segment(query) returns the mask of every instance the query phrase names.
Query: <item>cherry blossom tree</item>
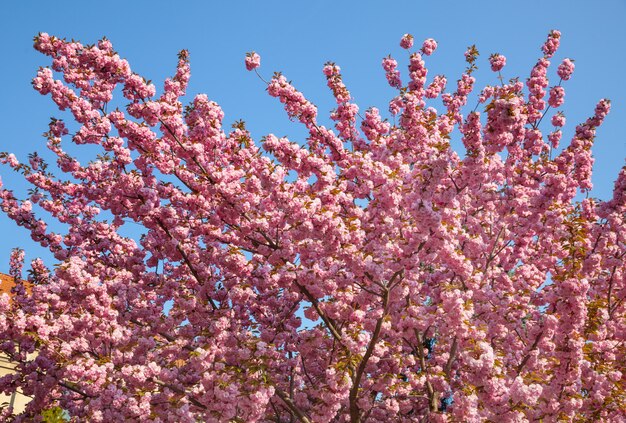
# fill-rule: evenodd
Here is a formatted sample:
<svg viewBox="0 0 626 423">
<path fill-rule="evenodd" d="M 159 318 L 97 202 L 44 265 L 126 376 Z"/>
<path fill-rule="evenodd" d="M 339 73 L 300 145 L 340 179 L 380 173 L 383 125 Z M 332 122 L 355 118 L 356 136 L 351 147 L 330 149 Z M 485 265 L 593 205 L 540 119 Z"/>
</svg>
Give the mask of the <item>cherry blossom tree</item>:
<svg viewBox="0 0 626 423">
<path fill-rule="evenodd" d="M 501 77 L 507 58 L 495 53 L 488 61 L 501 82 L 474 94 L 478 50 L 471 46 L 466 53 L 467 69 L 450 90 L 445 76 L 428 77 L 425 60 L 438 46 L 431 38 L 415 49 L 412 35 L 402 37 L 401 46 L 408 50 L 408 74 L 403 77 L 391 55 L 381 61 L 387 80 L 398 93 L 389 103 L 390 121 L 376 107 L 359 112 L 335 63 L 322 68 L 337 105 L 330 115 L 334 129 L 320 124 L 317 108 L 279 72 L 266 81 L 267 92 L 282 103 L 288 116 L 306 127 L 309 135 L 299 143 L 270 134 L 255 142 L 242 121 L 224 129 L 222 109 L 201 93 L 186 107 L 182 103 L 190 76 L 188 52 L 181 51 L 175 75 L 165 81 L 162 91 L 133 71 L 105 38 L 93 46 L 39 34 L 34 47 L 52 59 L 52 67 L 39 69 L 32 86 L 72 117 L 67 122 L 54 118 L 45 137 L 59 169 L 53 170 L 35 153 L 24 163 L 6 152 L 0 158 L 34 186 L 26 199 L 3 187 L 0 192 L 0 208 L 57 259 L 53 269 L 36 259 L 22 277 L 22 253 L 12 255 L 11 273 L 18 282 L 12 297 L 0 297 L 0 350 L 16 363 L 16 373 L 0 378 L 0 389 L 6 393 L 19 389 L 33 398 L 16 422 L 64 416 L 76 421 L 231 422 L 427 422 L 626 421 L 626 167 L 618 174 L 613 197 L 606 202 L 578 195 L 591 190 L 592 143 L 611 103 L 602 99 L 589 119 L 577 126 L 571 142 L 560 148 L 565 83 L 575 68 L 570 58 L 557 64 L 558 83 L 550 85 L 547 74 L 561 37 L 552 30 L 526 83 Z M 81 163 L 62 146 L 65 140 L 97 146 L 103 153 L 89 163 Z M 250 52 L 244 61 L 247 69 L 258 73 L 261 56 Z M 144 229 L 140 238 L 124 236 L 121 230 L 131 223 Z M 117 110 L 110 106 L 117 87 L 128 104 Z M 453 136 L 461 140 L 466 150 L 459 154 L 450 147 Z"/>
</svg>

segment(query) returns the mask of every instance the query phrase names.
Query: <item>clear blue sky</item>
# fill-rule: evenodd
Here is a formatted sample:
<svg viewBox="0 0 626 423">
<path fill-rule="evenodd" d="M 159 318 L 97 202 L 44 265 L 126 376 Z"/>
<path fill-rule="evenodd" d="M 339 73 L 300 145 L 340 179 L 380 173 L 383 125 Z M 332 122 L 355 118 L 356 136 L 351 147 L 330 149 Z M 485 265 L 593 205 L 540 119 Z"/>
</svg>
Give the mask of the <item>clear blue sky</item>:
<svg viewBox="0 0 626 423">
<path fill-rule="evenodd" d="M 224 108 L 227 123 L 243 118 L 256 140 L 267 133 L 290 136 L 295 142 L 303 135 L 300 127 L 289 122 L 277 101 L 266 94 L 262 83 L 243 67 L 244 52 L 255 50 L 262 55 L 261 73 L 269 77 L 273 71 L 281 71 L 319 107 L 323 116 L 333 105 L 321 71 L 325 61 L 334 61 L 342 67 L 345 81 L 362 110 L 372 105 L 386 111 L 387 100 L 395 93 L 387 85 L 379 62 L 390 52 L 404 64 L 406 59 L 398 44 L 401 34 L 412 33 L 418 42 L 430 36 L 438 41 L 439 49 L 427 62 L 431 75 L 442 73 L 455 82 L 465 66 L 463 53 L 468 45 L 476 44 L 481 53 L 477 83 L 479 87 L 496 82 L 492 73 L 487 71 L 487 56 L 497 51 L 507 56 L 506 78 L 520 76 L 524 81 L 540 54 L 539 48 L 551 28 L 562 31 L 561 49 L 555 58 L 571 57 L 577 61 L 573 79 L 567 82 L 565 111 L 568 121 L 566 136 L 571 136 L 574 126 L 592 113 L 597 100 L 606 96 L 612 100 L 612 112 L 599 132 L 594 149 L 596 159 L 593 195 L 604 199 L 610 197 L 613 182 L 626 157 L 626 84 L 624 80 L 626 65 L 626 2 L 622 0 L 595 1 L 488 1 L 466 2 L 404 1 L 389 2 L 357 1 L 197 1 L 175 2 L 113 0 L 104 2 L 76 1 L 5 1 L 0 7 L 0 34 L 3 41 L 1 75 L 3 85 L 0 100 L 0 151 L 14 152 L 21 161 L 26 161 L 28 152 L 45 150 L 45 141 L 42 137 L 51 116 L 61 116 L 48 97 L 41 96 L 31 88 L 30 81 L 39 66 L 49 66 L 49 60 L 32 49 L 32 39 L 39 31 L 92 44 L 105 35 L 121 56 L 127 58 L 134 70 L 157 84 L 174 72 L 177 52 L 182 49 L 190 50 L 192 75 L 188 94 L 205 93 Z M 30 241 L 27 232 L 0 214 L 0 271 L 7 271 L 10 249 L 19 246 L 27 249 L 27 261 L 44 253 Z M 18 196 L 24 196 L 26 187 L 7 168 L 0 168 L 0 175 L 5 185 L 14 188 Z"/>
</svg>

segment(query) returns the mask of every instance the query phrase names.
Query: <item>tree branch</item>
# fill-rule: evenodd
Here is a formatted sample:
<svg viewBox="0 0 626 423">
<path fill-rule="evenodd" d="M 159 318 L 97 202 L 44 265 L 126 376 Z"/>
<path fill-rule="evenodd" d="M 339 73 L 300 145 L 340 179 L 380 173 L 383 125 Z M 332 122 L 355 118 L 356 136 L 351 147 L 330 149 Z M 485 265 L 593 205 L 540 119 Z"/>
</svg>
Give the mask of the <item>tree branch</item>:
<svg viewBox="0 0 626 423">
<path fill-rule="evenodd" d="M 174 342 L 177 340 L 171 335 L 161 331 L 156 333 L 158 333 L 158 334 L 169 342 Z M 137 325 L 141 327 L 147 326 L 143 324 L 135 319 L 128 320 L 132 323 Z M 189 345 L 185 345 L 181 348 L 191 352 L 196 350 Z"/>
<path fill-rule="evenodd" d="M 319 302 L 310 292 L 307 288 L 300 284 L 296 281 L 293 281 L 296 285 L 309 301 L 311 302 L 317 313 L 328 328 L 334 338 L 342 345 L 343 345 L 340 334 L 336 327 L 334 320 L 326 316 L 319 306 Z"/>
<path fill-rule="evenodd" d="M 544 332 L 539 332 L 532 345 L 529 351 L 520 363 L 516 369 L 517 375 L 519 375 L 523 369 L 530 357 L 530 352 L 531 352 L 536 349 L 543 333 Z"/>
<path fill-rule="evenodd" d="M 429 408 L 430 412 L 435 412 L 438 410 L 438 406 L 437 402 L 438 398 L 438 393 L 434 389 L 432 385 L 427 376 L 426 377 L 426 387 L 428 396 Z M 416 329 L 414 331 L 417 339 L 418 345 L 413 349 L 417 352 L 420 362 L 420 366 L 423 372 L 427 373 L 426 365 L 423 350 L 423 338 L 421 333 Z"/>
<path fill-rule="evenodd" d="M 275 387 L 275 392 L 278 397 L 282 400 L 293 414 L 298 418 L 300 422 L 305 423 L 311 423 L 311 421 L 297 406 L 281 389 Z"/>
<path fill-rule="evenodd" d="M 357 404 L 358 394 L 361 379 L 363 375 L 368 362 L 379 339 L 382 328 L 382 324 L 388 313 L 389 295 L 390 291 L 386 287 L 383 293 L 383 312 L 381 317 L 377 320 L 375 328 L 366 351 L 358 366 L 349 395 L 350 419 L 351 423 L 357 423 L 361 422 L 360 411 Z M 398 272 L 395 273 L 390 282 L 390 285 L 397 276 Z"/>
<path fill-rule="evenodd" d="M 176 393 L 184 396 L 194 405 L 206 411 L 207 407 L 189 394 L 188 392 L 183 389 L 171 384 L 163 382 L 154 378 L 148 379 L 156 384 L 160 386 L 165 387 Z"/>
<path fill-rule="evenodd" d="M 188 257 L 180 245 L 179 241 L 176 246 L 177 251 L 181 254 L 183 260 L 198 283 L 202 285 L 203 284 L 199 275 L 191 263 Z M 161 220 L 157 218 L 156 221 L 161 228 L 171 239 L 175 239 L 170 232 L 161 221 Z M 217 310 L 218 308 L 212 298 L 207 297 L 211 306 L 212 306 L 213 310 Z"/>
<path fill-rule="evenodd" d="M 96 396 L 89 394 L 86 393 L 77 387 L 77 384 L 71 383 L 70 381 L 70 383 L 60 380 L 57 379 L 57 384 L 73 392 L 78 394 L 84 398 L 96 398 Z M 36 370 L 36 373 L 40 376 L 47 376 L 49 375 L 39 370 Z M 14 361 L 16 360 L 11 360 Z"/>
<path fill-rule="evenodd" d="M 449 381 L 450 379 L 450 374 L 452 366 L 454 362 L 458 347 L 458 340 L 456 336 L 455 336 L 453 340 L 453 341 L 450 352 L 449 357 L 444 370 Z"/>
</svg>

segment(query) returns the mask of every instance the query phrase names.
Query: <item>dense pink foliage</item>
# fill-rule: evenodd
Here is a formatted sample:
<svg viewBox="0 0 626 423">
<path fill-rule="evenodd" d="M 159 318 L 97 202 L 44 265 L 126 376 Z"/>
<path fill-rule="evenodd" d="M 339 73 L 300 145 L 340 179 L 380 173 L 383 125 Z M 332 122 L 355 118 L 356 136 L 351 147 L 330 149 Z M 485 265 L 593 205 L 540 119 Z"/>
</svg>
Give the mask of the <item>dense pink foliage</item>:
<svg viewBox="0 0 626 423">
<path fill-rule="evenodd" d="M 0 378 L 1 391 L 21 390 L 34 398 L 18 421 L 30 421 L 56 406 L 67 411 L 74 421 L 233 422 L 431 422 L 624 421 L 626 417 L 626 168 L 619 173 L 612 200 L 574 199 L 578 193 L 591 190 L 592 146 L 596 132 L 609 110 L 609 102 L 602 99 L 565 148 L 557 150 L 565 117 L 559 107 L 565 98 L 562 83 L 549 87 L 548 70 L 561 36 L 553 30 L 525 85 L 515 79 L 482 89 L 475 111 L 464 111 L 474 90 L 478 51 L 472 46 L 467 52 L 468 69 L 448 93 L 443 75 L 429 79 L 424 58 L 437 48 L 431 39 L 409 57 L 408 85 L 403 86 L 393 57 L 382 60 L 387 80 L 398 92 L 388 105 L 394 122 L 385 121 L 376 107 L 359 113 L 336 65 L 328 62 L 322 69 L 338 108 L 331 113 L 334 130 L 319 122 L 318 109 L 281 74 L 272 76 L 266 91 L 281 102 L 290 118 L 306 126 L 309 137 L 301 144 L 270 134 L 255 143 L 241 121 L 226 130 L 221 108 L 201 93 L 186 107 L 181 103 L 190 75 L 187 51 L 181 52 L 175 75 L 165 81 L 162 92 L 134 72 L 105 39 L 90 47 L 40 33 L 34 47 L 52 58 L 52 67 L 39 69 L 32 86 L 74 117 L 71 129 L 59 119 L 51 121 L 47 144 L 65 178 L 55 177 L 37 155 L 23 165 L 11 154 L 0 157 L 36 187 L 28 199 L 19 200 L 7 189 L 0 190 L 0 208 L 57 257 L 54 270 L 35 260 L 28 275 L 32 290 L 15 289 L 14 299 L 0 298 L 0 350 L 17 363 L 17 373 Z M 95 144 L 105 152 L 91 163 L 81 163 L 62 147 L 67 137 L 77 144 Z M 146 230 L 139 240 L 123 237 L 119 231 L 132 221 Z M 125 109 L 106 109 L 117 86 L 129 103 Z M 65 233 L 54 233 L 38 215 L 64 223 Z M 23 255 L 16 250 L 10 271 L 19 280 Z M 574 65 L 567 59 L 558 69 L 561 80 L 569 79 Z M 450 137 L 460 137 L 466 150 L 461 156 L 450 148 Z M 257 69 L 261 57 L 251 52 L 244 61 L 248 70 Z M 492 55 L 489 65 L 498 72 L 505 64 L 504 56 Z M 410 50 L 414 38 L 405 34 L 400 45 Z M 430 106 L 437 97 L 444 104 L 441 112 Z"/>
</svg>

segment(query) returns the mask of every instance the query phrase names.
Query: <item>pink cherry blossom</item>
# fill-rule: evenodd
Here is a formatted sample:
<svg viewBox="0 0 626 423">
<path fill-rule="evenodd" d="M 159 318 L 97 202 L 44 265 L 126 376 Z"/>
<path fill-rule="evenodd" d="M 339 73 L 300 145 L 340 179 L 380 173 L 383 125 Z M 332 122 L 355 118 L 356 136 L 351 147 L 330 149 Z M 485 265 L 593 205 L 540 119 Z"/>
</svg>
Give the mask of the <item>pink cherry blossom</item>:
<svg viewBox="0 0 626 423">
<path fill-rule="evenodd" d="M 478 88 L 478 105 L 472 98 L 481 61 L 475 45 L 466 51 L 467 68 L 453 79 L 429 73 L 425 58 L 437 48 L 432 38 L 408 57 L 407 86 L 403 86 L 397 61 L 390 56 L 381 61 L 388 84 L 397 89 L 384 112 L 375 107 L 359 109 L 337 64 L 328 61 L 322 68 L 333 106 L 329 128 L 318 107 L 283 74 L 275 72 L 263 88 L 303 131 L 298 141 L 270 133 L 256 140 L 242 120 L 225 126 L 225 110 L 203 93 L 184 101 L 191 75 L 189 54 L 185 49 L 160 89 L 133 70 L 105 38 L 92 46 L 39 33 L 34 46 L 52 62 L 34 74 L 33 89 L 51 99 L 69 122 L 53 118 L 45 135 L 47 152 L 20 160 L 11 153 L 0 153 L 0 161 L 33 187 L 24 199 L 0 183 L 0 209 L 54 256 L 54 264 L 36 258 L 24 267 L 25 252 L 16 248 L 8 259 L 15 287 L 0 299 L 0 352 L 15 364 L 15 373 L 0 377 L 0 392 L 21 392 L 33 399 L 15 421 L 38 421 L 53 410 L 63 410 L 72 421 L 221 422 L 428 422 L 625 421 L 624 390 L 626 383 L 626 167 L 619 172 L 612 197 L 605 202 L 585 195 L 592 188 L 593 144 L 612 105 L 601 99 L 589 117 L 569 132 L 561 108 L 574 63 L 567 58 L 556 70 L 561 81 L 549 82 L 549 69 L 562 35 L 552 30 L 525 84 L 516 79 Z M 491 55 L 488 65 L 500 72 L 505 56 Z M 258 69 L 260 56 L 248 53 L 246 69 Z M 129 237 L 128 225 L 141 227 L 141 236 Z M 400 46 L 410 50 L 414 38 L 406 34 Z M 453 150 L 455 136 L 464 145 L 460 152 Z M 12 418 L 4 407 L 0 413 L 2 421 Z M 125 107 L 106 107 L 112 100 Z M 95 148 L 100 154 L 84 160 Z"/>
<path fill-rule="evenodd" d="M 551 119 L 551 123 L 555 126 L 560 127 L 564 126 L 566 122 L 566 118 L 562 112 L 561 112 L 554 114 Z"/>
<path fill-rule="evenodd" d="M 492 71 L 496 72 L 501 71 L 506 64 L 506 57 L 500 54 L 494 54 L 489 57 L 489 59 Z"/>
<path fill-rule="evenodd" d="M 560 39 L 561 35 L 560 31 L 556 30 L 552 30 L 549 35 L 546 41 L 542 47 L 542 51 L 544 52 L 546 58 L 551 58 L 556 52 L 560 45 Z"/>
<path fill-rule="evenodd" d="M 548 102 L 551 107 L 555 107 L 555 108 L 559 107 L 563 104 L 564 100 L 565 91 L 563 87 L 559 86 L 558 86 L 550 88 L 550 93 L 549 100 Z"/>
<path fill-rule="evenodd" d="M 431 38 L 424 40 L 421 50 L 424 55 L 429 56 L 435 51 L 437 47 L 437 42 L 433 39 Z"/>
<path fill-rule="evenodd" d="M 383 68 L 385 71 L 387 80 L 390 86 L 397 88 L 402 88 L 402 83 L 400 77 L 400 73 L 397 69 L 397 61 L 389 56 L 389 57 L 383 59 L 382 64 Z"/>
<path fill-rule="evenodd" d="M 259 55 L 255 52 L 250 52 L 246 54 L 245 63 L 247 71 L 251 71 L 260 67 L 260 63 L 261 59 Z"/>
<path fill-rule="evenodd" d="M 573 60 L 567 58 L 562 61 L 557 70 L 557 73 L 561 79 L 565 80 L 569 80 L 570 79 L 575 67 Z"/>
<path fill-rule="evenodd" d="M 414 43 L 414 39 L 413 35 L 409 34 L 404 34 L 401 39 L 400 44 L 400 46 L 404 49 L 411 49 Z"/>
</svg>

